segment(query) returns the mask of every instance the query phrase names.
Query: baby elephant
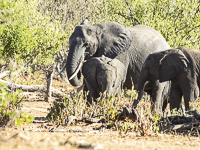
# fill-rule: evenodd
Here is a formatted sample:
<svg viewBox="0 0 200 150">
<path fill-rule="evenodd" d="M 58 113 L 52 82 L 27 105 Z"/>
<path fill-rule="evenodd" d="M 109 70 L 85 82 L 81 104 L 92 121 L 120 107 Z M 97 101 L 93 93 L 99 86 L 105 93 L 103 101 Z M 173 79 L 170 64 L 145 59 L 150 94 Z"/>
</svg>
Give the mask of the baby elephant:
<svg viewBox="0 0 200 150">
<path fill-rule="evenodd" d="M 164 83 L 166 81 L 171 81 L 170 102 L 170 108 L 171 110 L 175 108 L 179 109 L 182 100 L 182 96 L 184 97 L 185 109 L 186 111 L 190 111 L 189 102 L 194 102 L 197 98 L 199 96 L 200 74 L 200 67 L 199 63 L 200 59 L 200 52 L 199 50 L 184 48 L 186 47 L 179 47 L 175 49 L 171 49 L 164 51 L 151 54 L 148 56 L 144 63 L 141 71 L 140 76 L 138 87 L 138 95 L 140 96 L 143 92 L 144 87 L 147 80 L 148 81 L 159 80 L 160 83 Z"/>
<path fill-rule="evenodd" d="M 101 57 L 95 57 L 88 60 L 84 63 L 82 68 L 82 72 L 86 86 L 89 92 L 88 96 L 87 97 L 87 101 L 90 103 L 92 103 L 92 99 L 95 100 L 101 95 L 98 94 L 105 92 L 106 90 L 107 95 L 111 95 L 115 96 L 119 93 L 121 93 L 121 90 L 124 82 L 125 82 L 127 70 L 124 65 L 125 64 L 121 63 L 118 59 L 111 59 L 107 57 L 103 56 Z"/>
</svg>

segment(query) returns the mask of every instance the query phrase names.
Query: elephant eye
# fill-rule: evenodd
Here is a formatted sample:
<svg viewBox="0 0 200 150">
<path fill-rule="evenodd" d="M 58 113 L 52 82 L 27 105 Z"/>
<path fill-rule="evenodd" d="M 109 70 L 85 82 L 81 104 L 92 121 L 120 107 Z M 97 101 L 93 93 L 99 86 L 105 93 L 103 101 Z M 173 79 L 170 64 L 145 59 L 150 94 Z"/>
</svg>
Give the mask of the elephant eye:
<svg viewBox="0 0 200 150">
<path fill-rule="evenodd" d="M 91 29 L 87 29 L 87 34 L 90 35 L 91 35 L 92 31 Z"/>
<path fill-rule="evenodd" d="M 87 42 L 83 44 L 83 47 L 88 47 L 89 46 L 89 42 Z"/>
</svg>

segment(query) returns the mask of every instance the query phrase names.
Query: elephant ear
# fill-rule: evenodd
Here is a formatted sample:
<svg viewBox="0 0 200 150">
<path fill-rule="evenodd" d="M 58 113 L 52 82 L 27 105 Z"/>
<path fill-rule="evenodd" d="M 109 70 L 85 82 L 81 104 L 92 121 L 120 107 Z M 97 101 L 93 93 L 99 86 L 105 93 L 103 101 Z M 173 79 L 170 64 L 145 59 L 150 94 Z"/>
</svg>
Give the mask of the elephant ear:
<svg viewBox="0 0 200 150">
<path fill-rule="evenodd" d="M 133 39 L 132 35 L 130 30 L 119 24 L 114 22 L 105 22 L 107 23 L 98 24 L 98 26 L 100 26 L 102 30 L 101 39 L 100 49 L 104 49 L 105 51 L 104 55 L 109 57 L 110 55 L 113 58 L 119 54 L 120 53 L 127 50 L 130 46 Z M 113 55 L 115 52 L 115 56 Z"/>
<path fill-rule="evenodd" d="M 177 49 L 170 49 L 172 50 L 167 50 L 165 55 L 164 56 L 160 61 L 159 66 L 159 81 L 162 82 L 168 81 L 172 79 L 182 73 L 187 67 L 189 63 L 189 61 L 186 57 L 181 50 Z"/>
<path fill-rule="evenodd" d="M 116 70 L 117 74 L 116 72 L 117 78 L 116 84 L 119 84 L 116 86 L 121 86 L 122 89 L 123 83 L 124 83 L 126 78 L 127 70 L 125 66 L 122 62 L 117 59 L 114 59 L 110 61 L 109 64 L 109 65 L 113 66 Z"/>
</svg>

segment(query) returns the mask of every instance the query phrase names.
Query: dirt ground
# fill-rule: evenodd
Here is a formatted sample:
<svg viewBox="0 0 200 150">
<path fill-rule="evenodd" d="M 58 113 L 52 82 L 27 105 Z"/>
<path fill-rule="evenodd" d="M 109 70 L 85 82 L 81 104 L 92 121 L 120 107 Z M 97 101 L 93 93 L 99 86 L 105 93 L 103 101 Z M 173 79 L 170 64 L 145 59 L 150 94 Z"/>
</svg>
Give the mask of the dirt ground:
<svg viewBox="0 0 200 150">
<path fill-rule="evenodd" d="M 95 124 L 90 125 L 82 124 L 75 125 L 67 127 L 65 126 L 61 126 L 57 128 L 51 124 L 47 123 L 46 116 L 48 112 L 46 108 L 50 107 L 50 103 L 45 102 L 42 100 L 30 100 L 26 100 L 23 104 L 23 110 L 27 112 L 35 117 L 34 123 L 28 124 L 24 124 L 20 127 L 16 128 L 7 128 L 3 130 L 1 128 L 0 139 L 0 150 L 17 149 L 23 150 L 30 149 L 44 150 L 46 149 L 50 150 L 59 149 L 59 150 L 66 149 L 73 149 L 71 150 L 80 149 L 109 149 L 113 150 L 132 149 L 142 149 L 140 150 L 149 149 L 168 149 L 172 150 L 179 149 L 193 149 L 197 150 L 200 149 L 200 138 L 196 137 L 176 135 L 162 134 L 140 137 L 139 137 L 133 132 L 123 133 L 123 132 L 108 130 L 109 129 L 101 130 L 94 130 Z"/>
<path fill-rule="evenodd" d="M 200 150 L 200 137 L 196 137 L 179 135 L 162 134 L 145 136 L 137 136 L 135 132 L 130 132 L 126 133 L 124 132 L 114 131 L 107 129 L 95 130 L 95 128 L 100 125 L 94 124 L 89 125 L 82 123 L 76 125 L 72 125 L 68 127 L 62 126 L 57 127 L 52 124 L 47 122 L 46 116 L 48 112 L 47 108 L 51 107 L 51 103 L 44 102 L 42 97 L 36 94 L 34 95 L 30 95 L 23 103 L 23 110 L 29 114 L 35 117 L 34 123 L 28 124 L 24 124 L 19 127 L 5 128 L 0 128 L 0 150 L 12 150 L 10 149 L 25 150 L 33 149 L 42 150 L 61 150 L 68 149 L 72 150 L 81 149 L 109 150 L 136 149 L 143 150 L 147 149 L 156 150 L 168 149 L 173 150 L 192 150 L 190 149 Z M 64 91 L 66 88 L 65 82 L 63 85 L 59 84 L 60 90 Z M 53 85 L 58 85 L 59 83 L 54 82 Z"/>
</svg>

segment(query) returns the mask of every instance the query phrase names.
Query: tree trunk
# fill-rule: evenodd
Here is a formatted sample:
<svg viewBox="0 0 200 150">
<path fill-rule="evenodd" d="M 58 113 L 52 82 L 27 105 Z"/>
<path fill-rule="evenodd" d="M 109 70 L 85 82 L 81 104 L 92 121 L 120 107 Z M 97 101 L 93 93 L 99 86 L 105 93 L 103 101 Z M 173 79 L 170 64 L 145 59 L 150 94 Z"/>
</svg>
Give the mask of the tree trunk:
<svg viewBox="0 0 200 150">
<path fill-rule="evenodd" d="M 46 75 L 47 87 L 46 94 L 44 98 L 45 103 L 46 102 L 49 102 L 51 98 L 51 93 L 52 83 L 53 75 L 55 68 L 56 67 L 52 66 L 46 71 Z"/>
</svg>

